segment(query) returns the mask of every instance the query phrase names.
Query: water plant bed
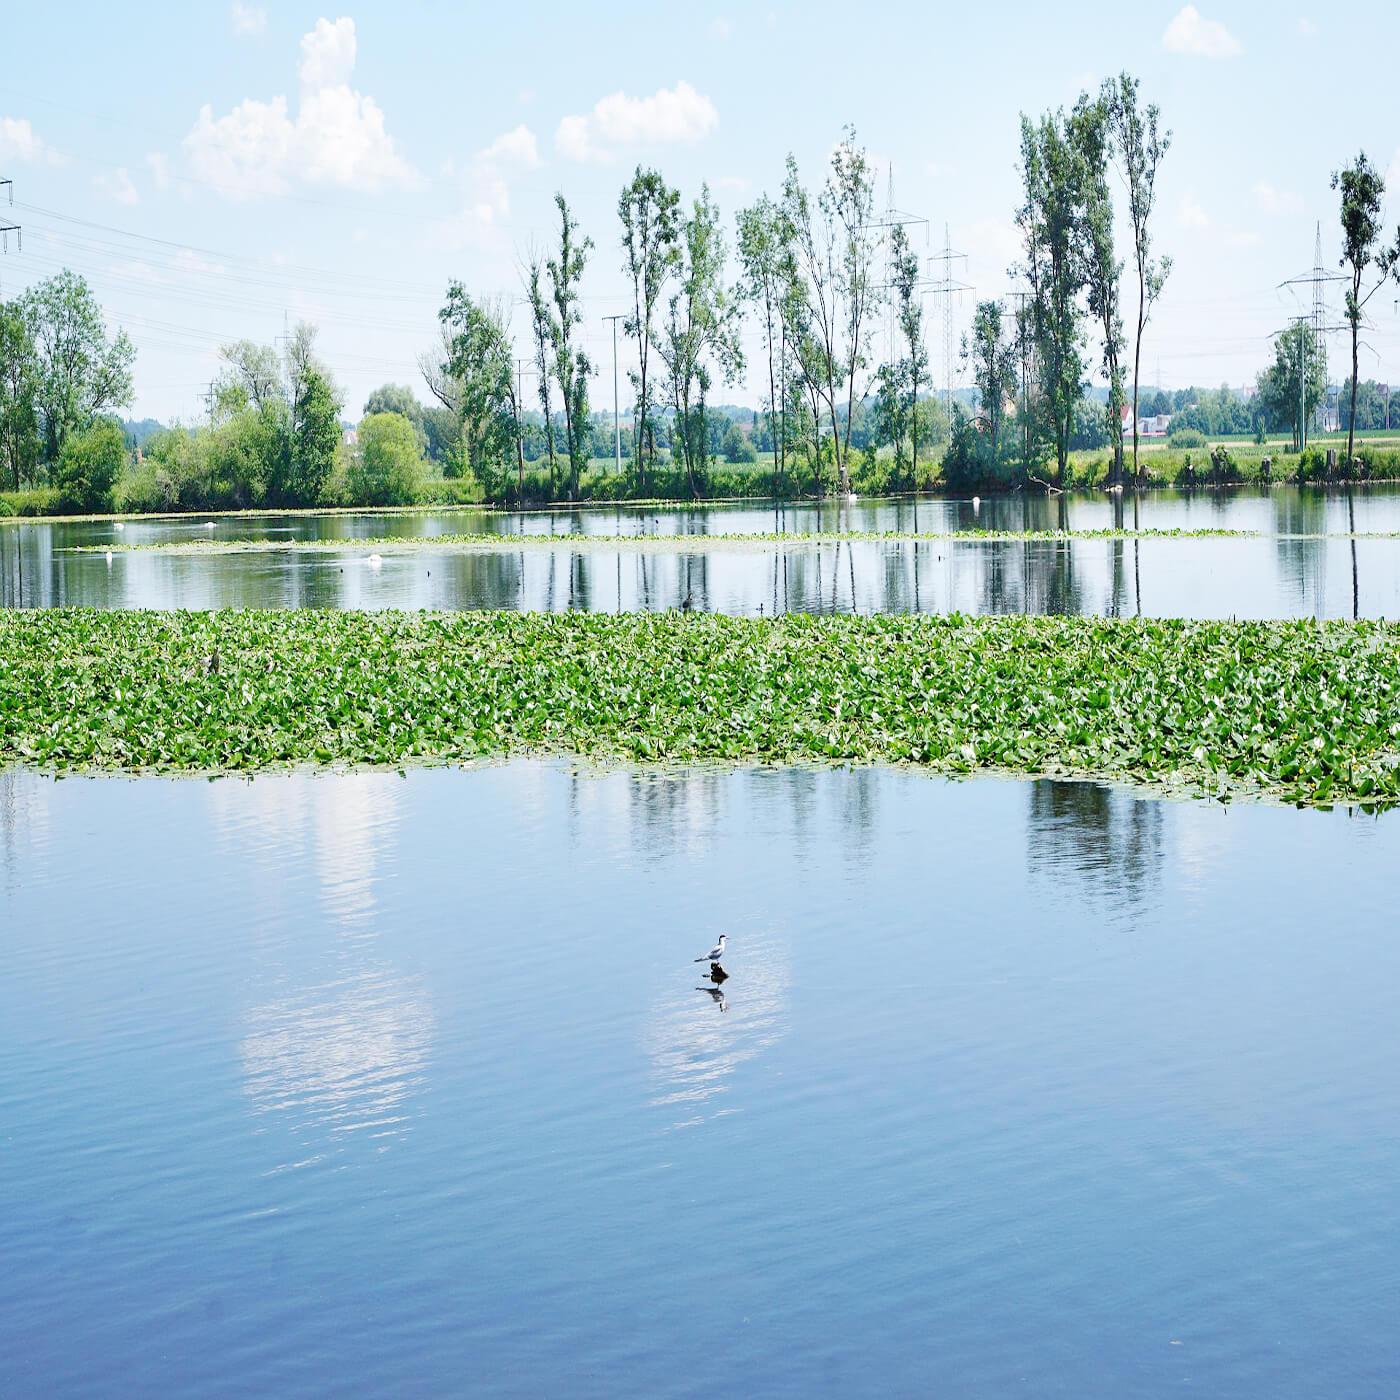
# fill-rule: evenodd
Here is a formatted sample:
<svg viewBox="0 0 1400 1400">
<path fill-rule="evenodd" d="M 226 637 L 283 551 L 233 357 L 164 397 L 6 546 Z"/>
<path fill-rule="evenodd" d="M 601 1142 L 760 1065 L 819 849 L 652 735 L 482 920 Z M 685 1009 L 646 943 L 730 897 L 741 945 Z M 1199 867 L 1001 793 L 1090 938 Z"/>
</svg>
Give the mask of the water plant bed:
<svg viewBox="0 0 1400 1400">
<path fill-rule="evenodd" d="M 509 552 L 525 549 L 691 552 L 696 550 L 766 548 L 775 545 L 792 547 L 861 542 L 928 542 L 957 543 L 1117 539 L 1256 538 L 1257 532 L 1227 529 L 1134 529 L 1105 529 L 1012 531 L 971 529 L 949 532 L 781 532 L 662 534 L 507 533 L 295 540 L 281 539 L 203 539 L 132 544 L 119 543 L 73 546 L 71 553 L 148 552 L 189 555 L 214 553 L 370 550 L 383 553 L 437 549 L 463 551 Z"/>
<path fill-rule="evenodd" d="M 670 613 L 644 615 L 275 611 L 159 612 L 53 610 L 0 613 L 0 763 L 71 769 L 214 772 L 298 765 L 454 762 L 519 753 L 559 753 L 644 762 L 907 763 L 954 774 L 980 770 L 1109 778 L 1225 797 L 1255 795 L 1313 804 L 1346 800 L 1386 806 L 1400 798 L 1400 626 L 1385 623 L 1219 622 L 1051 617 L 865 616 L 752 619 Z"/>
</svg>

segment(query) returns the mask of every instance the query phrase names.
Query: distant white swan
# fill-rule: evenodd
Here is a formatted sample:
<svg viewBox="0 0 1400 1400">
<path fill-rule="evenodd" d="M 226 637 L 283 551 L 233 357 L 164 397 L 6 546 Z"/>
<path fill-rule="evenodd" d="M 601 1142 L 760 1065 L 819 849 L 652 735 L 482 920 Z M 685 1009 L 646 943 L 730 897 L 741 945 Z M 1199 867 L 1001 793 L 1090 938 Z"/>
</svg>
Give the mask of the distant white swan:
<svg viewBox="0 0 1400 1400">
<path fill-rule="evenodd" d="M 211 521 L 204 522 L 203 528 L 211 530 L 215 528 L 215 522 Z"/>
<path fill-rule="evenodd" d="M 108 550 L 105 555 L 106 564 L 110 565 L 113 560 L 113 555 L 112 551 Z"/>
<path fill-rule="evenodd" d="M 972 499 L 972 504 L 975 510 L 980 509 L 980 496 L 975 495 Z"/>
<path fill-rule="evenodd" d="M 379 554 L 375 553 L 368 556 L 367 561 L 368 566 L 374 569 L 380 568 L 382 564 L 382 559 Z"/>
<path fill-rule="evenodd" d="M 115 528 L 119 531 L 124 530 L 125 526 L 123 522 L 119 521 L 115 523 Z"/>
</svg>

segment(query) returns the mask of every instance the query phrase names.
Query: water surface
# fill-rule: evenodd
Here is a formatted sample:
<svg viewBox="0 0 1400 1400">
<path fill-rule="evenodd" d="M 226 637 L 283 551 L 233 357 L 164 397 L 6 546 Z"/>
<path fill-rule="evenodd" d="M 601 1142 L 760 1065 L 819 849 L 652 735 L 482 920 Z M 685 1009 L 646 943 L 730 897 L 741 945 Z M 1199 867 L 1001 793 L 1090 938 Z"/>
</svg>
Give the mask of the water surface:
<svg viewBox="0 0 1400 1400">
<path fill-rule="evenodd" d="M 0 525 L 0 605 L 205 608 L 218 606 L 639 611 L 683 607 L 746 615 L 792 612 L 1013 612 L 1222 617 L 1379 617 L 1400 615 L 1400 541 L 1315 538 L 1349 531 L 1400 531 L 1400 492 L 1388 485 L 1346 492 L 1280 486 L 1270 491 L 1155 492 L 1141 498 L 1138 521 L 1145 528 L 1257 530 L 1260 539 L 890 542 L 771 547 L 742 552 L 705 546 L 706 534 L 835 530 L 1090 529 L 1133 524 L 1133 504 L 1113 497 L 1021 495 L 984 500 L 877 500 L 776 509 L 753 503 L 681 509 L 626 507 L 523 513 L 424 512 L 242 518 L 148 520 Z M 464 555 L 433 551 L 386 554 L 377 567 L 357 540 L 442 533 L 557 533 L 560 547 Z M 343 539 L 345 551 L 209 555 L 73 554 L 71 546 L 211 539 Z M 571 536 L 660 535 L 685 538 L 688 547 L 655 553 L 569 548 Z"/>
<path fill-rule="evenodd" d="M 1045 1395 L 1393 1396 L 1400 1387 L 1400 949 L 1393 914 L 1400 821 L 1281 809 L 1160 802 L 1088 784 L 941 781 L 889 770 L 582 774 L 554 763 L 517 762 L 481 770 L 138 782 L 0 774 L 0 1392 L 10 1394 Z M 720 1004 L 692 961 L 723 930 L 733 939 Z"/>
</svg>

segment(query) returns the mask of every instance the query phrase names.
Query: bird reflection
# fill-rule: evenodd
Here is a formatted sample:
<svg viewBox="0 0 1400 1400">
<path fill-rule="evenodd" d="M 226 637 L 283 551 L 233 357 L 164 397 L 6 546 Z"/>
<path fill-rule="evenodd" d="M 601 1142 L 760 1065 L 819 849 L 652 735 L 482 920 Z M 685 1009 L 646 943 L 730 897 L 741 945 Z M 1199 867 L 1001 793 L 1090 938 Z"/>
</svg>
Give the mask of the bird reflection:
<svg viewBox="0 0 1400 1400">
<path fill-rule="evenodd" d="M 695 989 L 708 994 L 721 1012 L 727 1011 L 727 998 L 721 986 L 705 986 L 701 985 Z"/>
</svg>

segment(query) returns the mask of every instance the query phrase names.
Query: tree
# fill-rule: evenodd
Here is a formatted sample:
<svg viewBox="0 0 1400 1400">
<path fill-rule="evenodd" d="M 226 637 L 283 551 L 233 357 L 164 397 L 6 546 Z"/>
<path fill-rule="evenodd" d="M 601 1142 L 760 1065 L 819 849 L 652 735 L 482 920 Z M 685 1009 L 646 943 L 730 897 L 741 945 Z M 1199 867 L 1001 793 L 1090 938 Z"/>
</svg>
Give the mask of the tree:
<svg viewBox="0 0 1400 1400">
<path fill-rule="evenodd" d="M 589 422 L 587 388 L 592 365 L 585 351 L 574 344 L 574 330 L 583 324 L 579 304 L 579 286 L 593 243 L 589 236 L 580 237 L 577 224 L 562 193 L 556 193 L 555 201 L 560 217 L 559 255 L 546 261 L 553 310 L 550 327 L 553 336 L 554 372 L 561 391 L 570 464 L 570 499 L 578 500 L 580 471 L 587 465 Z"/>
<path fill-rule="evenodd" d="M 348 483 L 351 497 L 358 505 L 402 505 L 414 502 L 422 478 L 420 444 L 414 425 L 406 415 L 391 411 L 369 413 L 359 424 L 358 439 L 348 470 Z"/>
<path fill-rule="evenodd" d="M 556 338 L 554 320 L 543 286 L 544 260 L 532 252 L 524 270 L 534 349 L 538 391 L 543 417 L 543 428 L 549 463 L 551 496 L 556 489 L 556 455 L 553 417 L 551 407 L 551 375 L 550 358 Z"/>
<path fill-rule="evenodd" d="M 1306 320 L 1299 320 L 1282 332 L 1274 341 L 1275 359 L 1273 365 L 1258 375 L 1256 390 L 1257 400 L 1275 429 L 1287 427 L 1292 431 L 1294 450 L 1301 450 L 1304 426 L 1311 418 L 1326 392 L 1327 366 L 1325 343 Z"/>
<path fill-rule="evenodd" d="M 1142 341 L 1151 310 L 1160 295 L 1172 267 L 1171 258 L 1152 259 L 1151 220 L 1155 204 L 1155 181 L 1160 163 L 1171 147 L 1172 132 L 1159 132 L 1159 110 L 1154 103 L 1140 109 L 1138 98 L 1139 81 L 1125 72 L 1104 84 L 1103 99 L 1106 103 L 1115 156 L 1127 190 L 1138 291 L 1138 307 L 1134 348 L 1133 385 L 1133 480 L 1138 479 L 1139 421 L 1138 403 Z"/>
<path fill-rule="evenodd" d="M 247 339 L 221 346 L 220 356 L 226 367 L 226 382 L 236 385 L 247 402 L 257 408 L 283 394 L 281 366 L 276 350 L 269 346 L 261 346 Z"/>
<path fill-rule="evenodd" d="M 685 467 L 692 496 L 698 496 L 710 454 L 705 401 L 713 380 L 713 365 L 727 383 L 735 381 L 743 366 L 737 301 L 723 286 L 726 249 L 717 209 L 705 185 L 683 224 L 677 286 L 669 300 L 667 318 L 655 345 L 667 368 L 667 387 L 675 417 L 673 434 Z"/>
<path fill-rule="evenodd" d="M 53 482 L 67 501 L 82 509 L 101 509 L 110 503 L 111 492 L 129 458 L 120 424 L 112 418 L 102 418 L 83 429 L 71 431 L 67 434 L 53 471 Z"/>
<path fill-rule="evenodd" d="M 898 321 L 906 353 L 892 363 L 881 367 L 877 376 L 878 387 L 876 403 L 877 439 L 894 445 L 897 480 L 906 480 L 910 489 L 917 489 L 917 468 L 919 436 L 918 392 L 928 380 L 928 359 L 923 337 L 921 300 L 918 295 L 919 259 L 910 247 L 904 225 L 896 224 L 891 232 L 890 268 Z M 910 447 L 906 456 L 906 439 Z"/>
<path fill-rule="evenodd" d="M 1080 294 L 1086 284 L 1081 240 L 1087 171 L 1082 150 L 1064 113 L 1043 115 L 1038 126 L 1022 115 L 1022 169 L 1026 199 L 1016 217 L 1027 250 L 1023 273 L 1030 289 L 1030 319 L 1044 401 L 1056 455 L 1058 479 L 1064 479 L 1075 416 L 1082 393 L 1083 369 Z"/>
<path fill-rule="evenodd" d="M 1001 431 L 1006 400 L 1015 394 L 1017 367 L 1016 347 L 1005 338 L 1003 306 L 998 301 L 982 301 L 975 308 L 971 336 L 964 338 L 962 352 L 963 363 L 971 362 L 978 398 L 979 411 L 976 422 L 988 440 L 990 461 L 993 465 L 999 460 Z"/>
<path fill-rule="evenodd" d="M 458 387 L 461 434 L 470 468 L 480 481 L 487 482 L 491 472 L 515 450 L 517 434 L 512 346 L 507 329 L 504 309 L 499 302 L 473 301 L 460 282 L 451 282 L 440 314 L 449 355 L 442 368 Z"/>
<path fill-rule="evenodd" d="M 1109 390 L 1104 422 L 1113 452 L 1112 479 L 1121 480 L 1123 460 L 1122 422 L 1125 397 L 1119 360 L 1124 347 L 1120 286 L 1123 263 L 1115 257 L 1114 212 L 1108 182 L 1108 166 L 1111 140 L 1110 101 L 1106 94 L 1093 101 L 1085 95 L 1077 103 L 1069 124 L 1084 164 L 1083 254 L 1088 308 L 1100 327 L 1103 365 Z"/>
<path fill-rule="evenodd" d="M 40 452 L 39 422 L 37 408 L 39 369 L 33 337 L 20 306 L 15 303 L 0 303 L 0 467 L 9 477 L 14 490 L 19 490 L 24 479 L 32 473 Z"/>
<path fill-rule="evenodd" d="M 628 373 L 635 390 L 634 422 L 635 462 L 638 486 L 644 490 L 646 465 L 654 466 L 656 445 L 652 422 L 652 386 L 649 380 L 649 355 L 654 333 L 654 312 L 667 280 L 679 262 L 680 195 L 654 170 L 644 170 L 639 164 L 632 180 L 619 196 L 618 211 L 623 227 L 623 246 L 626 256 L 625 268 L 633 285 L 633 310 L 624 320 L 625 333 L 637 341 L 638 369 Z"/>
<path fill-rule="evenodd" d="M 786 396 L 778 390 L 786 371 L 786 325 L 783 312 L 785 293 L 793 278 L 791 231 L 780 208 L 765 196 L 754 205 L 739 212 L 737 250 L 743 274 L 741 293 L 761 315 L 769 378 L 768 425 L 775 458 L 775 483 L 781 489 L 785 466 L 786 433 L 778 429 L 776 420 Z"/>
<path fill-rule="evenodd" d="M 1332 175 L 1331 188 L 1341 190 L 1341 220 L 1344 237 L 1344 253 L 1340 265 L 1349 269 L 1350 285 L 1346 294 L 1346 317 L 1351 333 L 1351 410 L 1348 427 L 1347 464 L 1349 470 L 1353 459 L 1358 373 L 1359 335 L 1366 305 L 1378 289 L 1395 273 L 1400 274 L 1400 226 L 1393 244 L 1384 242 L 1381 223 L 1385 181 L 1361 152 L 1353 165 Z M 1363 292 L 1367 270 L 1373 266 L 1377 273 L 1370 287 Z"/>
<path fill-rule="evenodd" d="M 131 402 L 134 348 L 122 330 L 109 342 L 102 312 L 84 279 L 67 269 L 29 289 L 20 300 L 20 309 L 34 343 L 37 362 L 35 397 L 48 460 L 57 462 L 68 433 L 88 427 L 100 413 Z"/>
<path fill-rule="evenodd" d="M 858 376 L 865 367 L 873 311 L 881 298 L 873 274 L 878 244 L 873 225 L 874 173 L 863 148 L 857 148 L 854 128 L 847 128 L 832 157 L 831 167 L 814 211 L 810 197 L 800 183 L 795 160 L 789 155 L 781 209 L 791 231 L 797 274 L 793 284 L 802 291 L 804 342 L 798 349 L 798 360 L 828 412 L 840 494 L 850 493 L 848 455 Z M 838 390 L 845 388 L 845 430 L 843 435 L 838 412 Z"/>
<path fill-rule="evenodd" d="M 334 465 L 336 449 L 341 439 L 339 416 L 341 404 L 331 381 L 309 357 L 299 369 L 299 393 L 293 402 L 288 465 L 289 473 L 282 490 L 288 504 L 310 505 L 319 502 Z"/>
</svg>

